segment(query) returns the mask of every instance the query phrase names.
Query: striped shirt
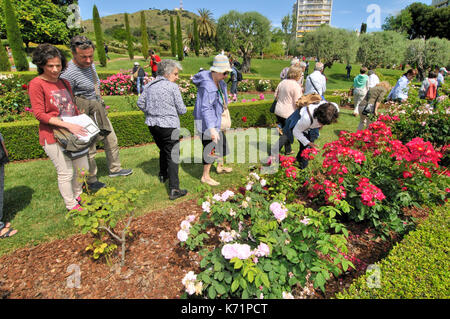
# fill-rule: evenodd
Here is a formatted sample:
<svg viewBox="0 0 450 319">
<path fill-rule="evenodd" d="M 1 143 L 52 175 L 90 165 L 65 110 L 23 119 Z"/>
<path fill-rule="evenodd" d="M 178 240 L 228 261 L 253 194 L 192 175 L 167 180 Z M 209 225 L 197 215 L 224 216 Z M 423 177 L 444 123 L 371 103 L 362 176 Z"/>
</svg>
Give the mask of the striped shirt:
<svg viewBox="0 0 450 319">
<path fill-rule="evenodd" d="M 97 98 L 94 87 L 95 83 L 94 80 L 94 76 L 95 76 L 97 84 L 100 90 L 100 81 L 95 68 L 94 64 L 86 68 L 82 68 L 78 66 L 71 60 L 68 64 L 66 69 L 61 74 L 60 78 L 65 79 L 69 82 L 75 96 L 81 95 L 85 97 L 90 100 L 98 99 Z"/>
</svg>

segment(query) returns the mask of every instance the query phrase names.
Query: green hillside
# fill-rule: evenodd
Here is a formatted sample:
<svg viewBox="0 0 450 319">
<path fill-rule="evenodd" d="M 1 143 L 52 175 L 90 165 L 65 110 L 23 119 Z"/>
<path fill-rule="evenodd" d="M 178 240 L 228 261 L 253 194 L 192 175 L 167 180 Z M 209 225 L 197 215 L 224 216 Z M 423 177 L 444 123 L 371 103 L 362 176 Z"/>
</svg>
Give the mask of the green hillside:
<svg viewBox="0 0 450 319">
<path fill-rule="evenodd" d="M 185 30 L 187 26 L 192 24 L 194 18 L 198 17 L 197 15 L 191 12 L 183 10 L 184 11 L 170 10 L 167 9 L 163 10 L 154 9 L 150 10 L 144 10 L 146 19 L 147 25 L 158 34 L 158 40 L 166 40 L 170 38 L 170 15 L 175 16 L 180 13 L 182 29 Z M 105 31 L 114 27 L 124 26 L 125 24 L 124 14 L 123 13 L 101 17 L 102 29 L 105 33 Z M 140 13 L 143 10 L 129 14 L 129 19 L 131 29 L 140 27 Z M 93 22 L 91 18 L 90 20 L 82 21 L 82 25 L 85 29 L 86 34 L 93 33 Z"/>
</svg>

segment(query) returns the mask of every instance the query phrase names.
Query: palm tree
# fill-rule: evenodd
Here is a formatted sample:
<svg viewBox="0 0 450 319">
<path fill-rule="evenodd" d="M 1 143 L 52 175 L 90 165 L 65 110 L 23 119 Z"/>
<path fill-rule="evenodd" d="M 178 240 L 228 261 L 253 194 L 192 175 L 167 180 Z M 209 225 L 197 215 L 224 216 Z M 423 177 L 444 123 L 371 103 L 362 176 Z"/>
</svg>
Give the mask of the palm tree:
<svg viewBox="0 0 450 319">
<path fill-rule="evenodd" d="M 202 47 L 204 47 L 206 43 L 210 40 L 214 39 L 216 35 L 216 27 L 214 19 L 210 10 L 206 9 L 198 9 L 199 16 L 198 21 L 198 32 L 202 43 Z"/>
</svg>

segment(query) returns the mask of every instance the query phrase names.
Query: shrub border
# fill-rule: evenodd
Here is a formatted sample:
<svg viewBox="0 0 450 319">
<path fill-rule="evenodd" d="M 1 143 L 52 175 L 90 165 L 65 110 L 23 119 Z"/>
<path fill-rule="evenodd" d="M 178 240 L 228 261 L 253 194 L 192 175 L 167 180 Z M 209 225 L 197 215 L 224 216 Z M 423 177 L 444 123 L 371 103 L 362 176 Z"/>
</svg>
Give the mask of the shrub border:
<svg viewBox="0 0 450 319">
<path fill-rule="evenodd" d="M 449 298 L 448 291 L 448 285 L 450 281 L 450 275 L 448 271 L 448 249 L 449 236 L 448 229 L 450 225 L 449 213 L 450 203 L 440 207 L 435 207 L 429 217 L 413 231 L 406 235 L 404 239 L 391 250 L 388 256 L 376 264 L 379 268 L 380 280 L 380 288 L 369 288 L 369 284 L 375 284 L 375 273 L 369 272 L 355 280 L 351 286 L 343 292 L 336 295 L 337 299 L 422 299 Z"/>
<path fill-rule="evenodd" d="M 47 157 L 38 140 L 38 131 L 39 122 L 34 120 L 8 123 L 0 123 L 0 128 L 5 140 L 6 146 L 9 152 L 11 161 L 35 159 Z M 131 111 L 127 112 L 118 112 L 110 113 L 109 116 L 119 141 L 119 147 L 128 147 L 141 144 L 152 143 L 153 139 L 144 123 L 145 119 L 144 114 L 140 111 Z M 246 103 L 234 103 L 229 106 L 230 113 L 232 120 L 232 128 L 239 128 L 260 127 L 269 126 L 276 123 L 276 117 L 269 111 L 272 101 L 265 101 Z M 194 128 L 193 107 L 188 107 L 188 112 L 180 117 L 180 123 L 182 128 L 187 128 L 192 136 L 194 135 Z M 242 117 L 246 117 L 245 122 Z"/>
</svg>

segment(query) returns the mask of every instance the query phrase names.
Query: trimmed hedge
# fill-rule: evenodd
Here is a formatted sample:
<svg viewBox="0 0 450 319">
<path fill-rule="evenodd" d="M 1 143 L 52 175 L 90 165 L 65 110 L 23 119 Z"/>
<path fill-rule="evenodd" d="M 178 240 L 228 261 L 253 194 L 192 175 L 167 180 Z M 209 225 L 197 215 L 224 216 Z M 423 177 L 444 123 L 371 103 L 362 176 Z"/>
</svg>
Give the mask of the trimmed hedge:
<svg viewBox="0 0 450 319">
<path fill-rule="evenodd" d="M 380 270 L 380 288 L 369 288 L 368 283 L 373 283 L 373 273 L 369 273 L 359 278 L 345 291 L 336 295 L 337 299 L 432 299 L 443 298 L 448 299 L 450 295 L 450 263 L 448 258 L 450 237 L 449 229 L 450 225 L 449 213 L 450 209 L 448 202 L 445 206 L 436 208 L 426 221 L 419 225 L 416 230 L 407 235 L 390 253 L 388 257 L 378 263 Z"/>
<path fill-rule="evenodd" d="M 47 157 L 39 143 L 38 136 L 38 120 L 9 123 L 0 123 L 0 129 L 5 139 L 5 143 L 10 155 L 10 160 L 22 160 L 42 158 Z M 153 142 L 153 139 L 149 132 L 147 127 L 144 122 L 145 118 L 141 111 L 133 111 L 129 112 L 122 112 L 110 113 L 109 116 L 117 135 L 120 147 L 126 147 Z M 262 101 L 251 103 L 235 103 L 229 107 L 233 128 L 242 128 L 267 126 L 276 123 L 276 117 L 269 111 L 272 101 Z M 189 107 L 188 112 L 180 117 L 181 127 L 186 128 L 190 131 L 192 137 L 194 133 L 193 107 Z M 241 120 L 245 115 L 246 121 Z"/>
</svg>

